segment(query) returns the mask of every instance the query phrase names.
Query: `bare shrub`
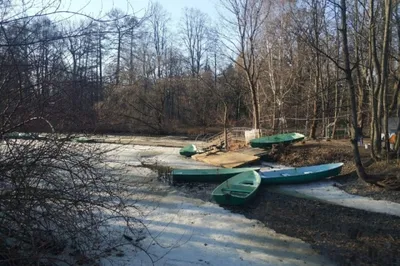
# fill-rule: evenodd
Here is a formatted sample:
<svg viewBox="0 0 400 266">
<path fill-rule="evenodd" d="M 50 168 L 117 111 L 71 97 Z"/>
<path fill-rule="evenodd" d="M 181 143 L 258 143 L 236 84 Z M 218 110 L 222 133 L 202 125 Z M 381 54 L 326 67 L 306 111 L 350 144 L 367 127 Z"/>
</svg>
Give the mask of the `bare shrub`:
<svg viewBox="0 0 400 266">
<path fill-rule="evenodd" d="M 40 263 L 53 265 L 58 259 L 71 264 L 89 262 L 95 259 L 114 245 L 121 244 L 122 234 L 114 234 L 112 223 L 122 224 L 133 238 L 141 233 L 142 227 L 139 220 L 135 219 L 132 215 L 138 216 L 138 210 L 134 206 L 134 202 L 129 202 L 129 191 L 126 186 L 121 185 L 116 174 L 106 170 L 103 160 L 105 151 L 97 146 L 58 141 L 54 138 L 46 141 L 7 140 L 1 145 L 0 154 L 0 236 L 2 240 L 0 246 L 0 265 L 30 265 Z M 136 212 L 132 212 L 132 206 Z"/>
</svg>

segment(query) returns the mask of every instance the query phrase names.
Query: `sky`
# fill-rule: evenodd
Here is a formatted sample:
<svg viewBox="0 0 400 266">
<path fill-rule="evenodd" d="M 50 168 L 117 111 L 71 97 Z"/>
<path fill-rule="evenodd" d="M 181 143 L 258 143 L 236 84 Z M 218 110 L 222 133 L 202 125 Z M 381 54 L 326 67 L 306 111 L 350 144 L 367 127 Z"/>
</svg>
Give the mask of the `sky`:
<svg viewBox="0 0 400 266">
<path fill-rule="evenodd" d="M 67 8 L 72 11 L 81 11 L 87 14 L 89 14 L 95 17 L 100 17 L 105 15 L 111 8 L 119 8 L 125 11 L 127 11 L 142 12 L 146 9 L 151 1 L 149 0 L 65 0 L 64 8 Z M 218 0 L 159 0 L 154 2 L 159 2 L 171 16 L 172 21 L 174 24 L 178 22 L 182 14 L 182 9 L 185 7 L 191 7 L 199 9 L 210 16 L 212 20 L 217 20 L 218 14 L 216 7 Z"/>
</svg>

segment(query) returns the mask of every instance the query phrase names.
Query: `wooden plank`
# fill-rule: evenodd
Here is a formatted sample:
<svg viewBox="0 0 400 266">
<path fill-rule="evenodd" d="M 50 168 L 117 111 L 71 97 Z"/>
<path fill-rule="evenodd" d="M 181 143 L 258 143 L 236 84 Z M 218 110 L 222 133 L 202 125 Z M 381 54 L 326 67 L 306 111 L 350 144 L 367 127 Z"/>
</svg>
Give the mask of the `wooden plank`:
<svg viewBox="0 0 400 266">
<path fill-rule="evenodd" d="M 194 155 L 192 158 L 198 161 L 201 161 L 215 166 L 227 168 L 234 168 L 258 161 L 260 158 L 257 156 L 249 155 L 241 153 L 235 152 L 223 152 L 220 151 L 216 152 L 212 152 Z"/>
<path fill-rule="evenodd" d="M 241 148 L 243 149 L 236 150 L 236 152 L 245 154 L 249 155 L 256 156 L 260 157 L 269 153 L 270 151 L 264 149 L 258 148 Z"/>
</svg>

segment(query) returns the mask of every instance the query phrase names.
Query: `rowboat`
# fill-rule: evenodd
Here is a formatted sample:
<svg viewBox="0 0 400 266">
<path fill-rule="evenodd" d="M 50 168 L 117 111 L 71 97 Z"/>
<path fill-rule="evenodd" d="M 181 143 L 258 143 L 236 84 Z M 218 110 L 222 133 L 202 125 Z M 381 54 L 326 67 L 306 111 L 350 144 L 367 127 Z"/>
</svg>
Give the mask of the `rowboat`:
<svg viewBox="0 0 400 266">
<path fill-rule="evenodd" d="M 260 170 L 260 168 L 252 167 L 248 167 L 244 168 L 225 168 L 203 169 L 176 169 L 171 172 L 173 182 L 222 182 L 234 176 L 243 172 L 256 171 Z"/>
<path fill-rule="evenodd" d="M 287 169 L 269 170 L 260 172 L 261 182 L 263 184 L 273 185 L 286 184 L 292 184 L 305 183 L 322 180 L 334 176 L 339 175 L 343 167 L 343 163 L 333 163 L 329 164 L 324 164 L 305 167 L 291 168 Z"/>
<path fill-rule="evenodd" d="M 197 154 L 197 149 L 195 145 L 193 144 L 189 144 L 191 145 L 188 145 L 180 149 L 180 155 L 188 157 L 192 157 L 190 156 Z"/>
<path fill-rule="evenodd" d="M 15 139 L 30 140 L 39 139 L 39 134 L 35 133 L 16 132 L 10 132 L 12 133 L 8 133 L 4 134 L 4 138 L 7 139 Z"/>
<path fill-rule="evenodd" d="M 240 205 L 244 204 L 250 200 L 255 196 L 260 185 L 261 181 L 260 175 L 255 171 L 249 171 L 238 174 L 227 180 L 221 184 L 212 192 L 212 196 L 215 201 L 220 204 L 225 205 Z"/>
<path fill-rule="evenodd" d="M 95 141 L 96 140 L 85 137 L 77 137 L 72 139 L 73 142 L 84 143 L 94 143 Z"/>
<path fill-rule="evenodd" d="M 253 139 L 250 142 L 251 147 L 256 148 L 270 148 L 273 146 L 271 145 L 281 144 L 285 145 L 300 141 L 304 139 L 306 137 L 302 134 L 298 133 L 286 133 L 284 134 L 280 134 L 269 136 Z"/>
</svg>

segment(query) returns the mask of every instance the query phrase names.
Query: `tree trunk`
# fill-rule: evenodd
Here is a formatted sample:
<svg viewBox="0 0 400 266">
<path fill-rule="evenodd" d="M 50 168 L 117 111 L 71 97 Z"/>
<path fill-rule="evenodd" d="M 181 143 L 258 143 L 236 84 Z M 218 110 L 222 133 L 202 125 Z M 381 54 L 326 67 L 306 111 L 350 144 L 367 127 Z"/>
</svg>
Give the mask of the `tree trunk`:
<svg viewBox="0 0 400 266">
<path fill-rule="evenodd" d="M 318 114 L 318 101 L 317 97 L 318 93 L 318 78 L 317 76 L 315 80 L 315 84 L 314 93 L 315 93 L 314 97 L 313 114 L 313 118 L 312 125 L 310 131 L 310 135 L 309 135 L 311 139 L 316 139 L 316 132 L 318 124 L 317 118 Z M 317 71 L 318 73 L 318 70 Z"/>
<path fill-rule="evenodd" d="M 357 64 L 356 68 L 357 74 L 357 80 L 358 102 L 357 110 L 358 112 L 358 118 L 357 125 L 359 129 L 361 134 L 362 134 L 364 126 L 365 117 L 364 108 L 366 104 L 367 94 L 366 85 L 367 87 L 365 74 L 366 72 L 364 64 Z M 356 62 L 361 62 L 362 49 L 360 46 L 360 39 L 358 35 L 355 35 L 354 38 Z M 356 18 L 354 21 L 355 27 L 354 25 L 355 29 L 358 33 L 359 29 L 359 20 Z M 355 4 L 355 10 L 356 14 L 359 14 L 359 2 L 355 0 L 354 6 Z"/>
<path fill-rule="evenodd" d="M 350 64 L 350 57 L 348 44 L 347 29 L 347 20 L 346 0 L 341 0 L 341 29 L 343 45 L 343 58 L 345 65 L 344 69 L 347 83 L 350 91 L 351 108 L 352 120 L 352 126 L 354 134 L 352 134 L 351 138 L 351 142 L 353 149 L 353 154 L 355 162 L 356 170 L 358 177 L 365 181 L 368 177 L 362 164 L 360 155 L 357 143 L 358 138 L 357 121 L 357 109 L 355 93 L 355 87 L 354 82 L 352 76 L 352 72 Z"/>
<path fill-rule="evenodd" d="M 98 57 L 99 77 L 99 86 L 98 91 L 99 89 L 97 96 L 97 100 L 102 101 L 103 99 L 103 81 L 102 64 L 102 49 L 101 36 L 99 32 L 98 41 Z"/>
<path fill-rule="evenodd" d="M 304 127 L 305 133 L 303 134 L 307 135 L 309 126 L 309 112 L 310 98 L 311 88 L 310 90 L 309 88 L 307 97 L 306 110 L 306 116 L 305 129 Z"/>
<path fill-rule="evenodd" d="M 260 129 L 260 118 L 258 92 L 258 88 L 257 84 L 253 84 L 253 81 L 252 83 L 248 77 L 248 81 L 251 91 L 252 100 L 253 112 L 253 129 Z"/>
<path fill-rule="evenodd" d="M 394 148 L 397 153 L 398 157 L 399 156 L 400 148 L 400 104 L 398 104 L 397 111 L 398 122 L 397 126 L 396 139 L 395 146 Z"/>
<path fill-rule="evenodd" d="M 118 42 L 117 55 L 117 59 L 116 74 L 115 72 L 116 78 L 116 84 L 118 87 L 120 80 L 120 68 L 121 52 L 121 45 L 122 39 L 121 41 L 122 36 L 121 32 L 119 32 L 118 37 Z"/>
<path fill-rule="evenodd" d="M 225 150 L 227 151 L 229 150 L 228 135 L 227 124 L 228 110 L 227 105 L 224 101 L 224 134 Z"/>
<path fill-rule="evenodd" d="M 319 18 L 318 1 L 314 0 L 312 1 L 313 31 L 313 37 L 315 40 L 315 46 L 317 47 L 315 61 L 315 69 L 314 88 L 314 92 L 313 119 L 309 137 L 312 139 L 316 139 L 316 133 L 318 125 L 318 113 L 320 108 L 319 105 L 318 100 L 321 82 L 321 62 L 320 53 L 318 49 L 320 49 L 320 40 L 319 35 L 320 37 L 319 26 Z"/>
<path fill-rule="evenodd" d="M 381 82 L 382 87 L 380 91 L 381 95 L 380 96 L 383 108 L 383 120 L 382 124 L 385 137 L 386 156 L 388 156 L 390 147 L 389 144 L 388 120 L 388 112 L 387 99 L 389 68 L 389 62 L 388 58 L 389 50 L 389 45 L 391 28 L 390 24 L 391 20 L 392 8 L 392 0 L 385 0 L 385 23 L 384 34 L 381 63 L 382 71 L 381 70 L 382 76 L 382 84 Z"/>
<path fill-rule="evenodd" d="M 273 111 L 272 118 L 272 129 L 274 134 L 276 131 L 276 95 L 277 94 L 273 93 L 274 97 L 272 105 L 273 105 L 273 109 L 272 113 Z"/>
<path fill-rule="evenodd" d="M 369 79 L 370 77 L 370 85 L 372 90 L 371 97 L 371 111 L 372 115 L 371 124 L 371 157 L 377 160 L 380 155 L 381 151 L 381 122 L 380 118 L 381 114 L 381 107 L 378 100 L 380 95 L 379 91 L 381 87 L 381 69 L 378 57 L 376 43 L 376 26 L 374 6 L 374 0 L 370 0 L 370 4 L 369 8 L 370 16 L 369 43 L 369 59 L 371 67 L 370 68 Z"/>
</svg>

